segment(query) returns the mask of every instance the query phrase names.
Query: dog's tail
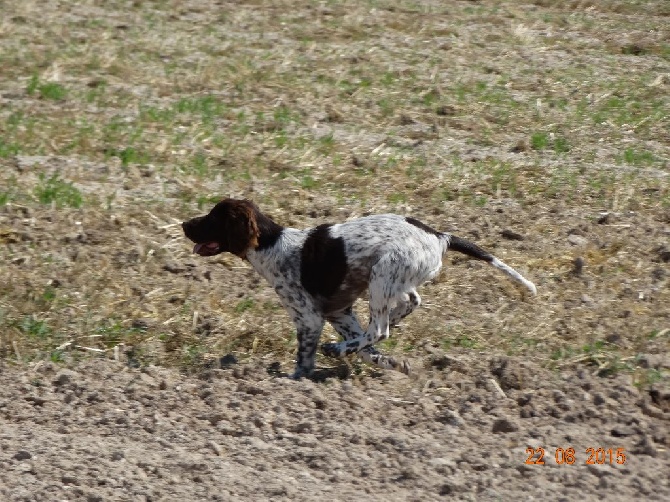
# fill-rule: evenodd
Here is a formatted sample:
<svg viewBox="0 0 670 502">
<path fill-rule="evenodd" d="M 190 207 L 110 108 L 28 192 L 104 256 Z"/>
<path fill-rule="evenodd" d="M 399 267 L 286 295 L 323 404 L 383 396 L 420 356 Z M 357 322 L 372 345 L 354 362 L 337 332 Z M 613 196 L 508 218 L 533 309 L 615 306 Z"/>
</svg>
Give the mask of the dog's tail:
<svg viewBox="0 0 670 502">
<path fill-rule="evenodd" d="M 525 278 L 517 271 L 494 256 L 473 243 L 464 239 L 448 234 L 442 234 L 445 242 L 445 252 L 448 250 L 453 250 L 486 262 L 502 271 L 513 279 L 521 283 L 535 295 L 537 292 L 536 286 L 532 282 Z"/>
</svg>

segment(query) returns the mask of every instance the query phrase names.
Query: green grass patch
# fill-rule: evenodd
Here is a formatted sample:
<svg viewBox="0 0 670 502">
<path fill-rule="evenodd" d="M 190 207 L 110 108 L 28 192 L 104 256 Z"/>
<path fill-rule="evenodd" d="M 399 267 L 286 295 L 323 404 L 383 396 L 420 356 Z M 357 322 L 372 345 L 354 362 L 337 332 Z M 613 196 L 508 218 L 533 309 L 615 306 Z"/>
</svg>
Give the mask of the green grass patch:
<svg viewBox="0 0 670 502">
<path fill-rule="evenodd" d="M 0 140 L 0 158 L 8 158 L 18 154 L 21 151 L 18 145 L 14 143 L 9 143 L 5 142 L 1 137 Z"/>
<path fill-rule="evenodd" d="M 656 160 L 654 156 L 651 152 L 643 150 L 636 150 L 632 148 L 626 148 L 623 153 L 623 160 L 626 164 L 635 165 L 635 166 L 651 164 Z"/>
<path fill-rule="evenodd" d="M 196 115 L 204 122 L 210 122 L 224 114 L 226 108 L 223 102 L 214 96 L 209 95 L 194 97 L 182 98 L 175 103 L 173 107 L 174 112 L 178 114 L 189 114 Z"/>
<path fill-rule="evenodd" d="M 38 90 L 42 98 L 52 100 L 60 101 L 65 99 L 67 95 L 67 89 L 63 85 L 53 82 L 50 82 L 39 85 Z"/>
<path fill-rule="evenodd" d="M 543 132 L 536 132 L 531 135 L 530 141 L 530 145 L 533 150 L 539 151 L 547 149 L 553 149 L 555 153 L 560 154 L 570 152 L 570 145 L 565 137 L 555 135 Z"/>
<path fill-rule="evenodd" d="M 105 323 L 98 326 L 93 330 L 93 333 L 106 347 L 111 348 L 122 343 L 127 343 L 132 345 L 138 335 L 144 333 L 145 329 L 139 327 L 127 326 L 119 320 L 110 319 Z"/>
<path fill-rule="evenodd" d="M 459 336 L 456 340 L 456 345 L 462 348 L 470 349 L 474 349 L 478 347 L 478 344 L 476 340 L 465 335 L 461 335 L 463 336 Z"/>
<path fill-rule="evenodd" d="M 202 210 L 206 208 L 209 209 L 209 205 L 210 206 L 217 203 L 221 200 L 221 197 L 217 195 L 211 195 L 207 196 L 198 196 L 196 199 L 196 203 L 199 210 Z"/>
<path fill-rule="evenodd" d="M 57 173 L 47 178 L 43 173 L 39 177 L 39 182 L 35 189 L 34 193 L 41 204 L 50 204 L 54 203 L 58 207 L 68 207 L 79 208 L 83 203 L 83 197 L 80 191 L 70 182 L 61 179 Z"/>
<path fill-rule="evenodd" d="M 538 132 L 531 135 L 530 144 L 531 148 L 535 150 L 543 150 L 548 147 L 549 142 L 549 138 L 548 133 Z"/>
<path fill-rule="evenodd" d="M 300 184 L 301 188 L 306 189 L 312 189 L 316 187 L 317 185 L 317 180 L 310 174 L 304 174 L 300 179 Z"/>
<path fill-rule="evenodd" d="M 393 101 L 388 98 L 381 98 L 377 103 L 381 111 L 381 115 L 384 117 L 390 117 L 394 115 L 395 109 L 395 105 Z"/>
<path fill-rule="evenodd" d="M 556 153 L 566 153 L 570 151 L 570 146 L 566 138 L 562 137 L 559 136 L 554 139 L 553 148 Z"/>
<path fill-rule="evenodd" d="M 30 80 L 26 88 L 27 95 L 33 95 L 37 93 L 41 98 L 50 100 L 61 101 L 65 99 L 68 93 L 67 89 L 61 84 L 54 82 L 40 82 L 38 75 L 33 75 Z"/>
<path fill-rule="evenodd" d="M 23 334 L 30 337 L 40 339 L 45 339 L 51 334 L 51 330 L 46 321 L 38 319 L 32 315 L 27 315 L 19 322 L 18 327 Z"/>
<path fill-rule="evenodd" d="M 401 192 L 394 192 L 396 193 L 392 193 L 387 196 L 387 200 L 391 203 L 397 204 L 398 203 L 405 203 L 407 200 L 407 195 Z"/>
<path fill-rule="evenodd" d="M 123 167 L 127 167 L 132 164 L 146 164 L 149 160 L 149 155 L 134 147 L 130 146 L 119 150 L 113 149 L 108 151 L 107 155 L 111 157 L 116 157 L 120 159 Z"/>
<path fill-rule="evenodd" d="M 242 313 L 253 308 L 255 304 L 254 300 L 250 298 L 246 298 L 242 300 L 235 306 L 234 311 L 237 313 Z"/>
</svg>

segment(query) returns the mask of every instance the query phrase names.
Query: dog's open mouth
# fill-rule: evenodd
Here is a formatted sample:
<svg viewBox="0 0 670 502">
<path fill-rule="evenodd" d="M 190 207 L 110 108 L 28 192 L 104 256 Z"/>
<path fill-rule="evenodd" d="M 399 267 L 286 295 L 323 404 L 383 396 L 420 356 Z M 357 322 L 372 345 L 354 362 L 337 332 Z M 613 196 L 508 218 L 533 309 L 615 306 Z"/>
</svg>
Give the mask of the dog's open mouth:
<svg viewBox="0 0 670 502">
<path fill-rule="evenodd" d="M 195 245 L 193 249 L 193 253 L 203 256 L 211 256 L 220 253 L 220 245 L 216 242 L 208 242 L 206 243 L 199 243 Z"/>
</svg>

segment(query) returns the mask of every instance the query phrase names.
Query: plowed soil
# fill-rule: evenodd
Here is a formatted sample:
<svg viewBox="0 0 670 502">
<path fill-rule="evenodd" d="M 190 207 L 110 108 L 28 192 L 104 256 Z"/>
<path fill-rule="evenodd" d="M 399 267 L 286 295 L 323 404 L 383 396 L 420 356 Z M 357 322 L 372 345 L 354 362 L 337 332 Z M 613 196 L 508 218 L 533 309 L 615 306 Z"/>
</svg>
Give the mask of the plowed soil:
<svg viewBox="0 0 670 502">
<path fill-rule="evenodd" d="M 670 390 L 657 388 L 642 393 L 624 377 L 604 380 L 584 370 L 555 374 L 514 358 L 456 353 L 449 356 L 434 356 L 413 380 L 392 371 L 377 377 L 294 381 L 269 374 L 263 364 L 251 363 L 189 377 L 168 369 L 149 367 L 139 370 L 106 360 L 92 361 L 67 370 L 47 362 L 31 369 L 5 369 L 0 377 L 0 496 L 7 501 L 100 500 L 434 500 L 444 497 L 462 500 L 568 500 L 602 497 L 612 500 L 663 500 L 670 497 L 667 469 L 670 458 Z M 544 449 L 543 465 L 528 465 L 540 461 L 539 447 Z M 574 458 L 562 453 L 573 447 Z"/>
</svg>

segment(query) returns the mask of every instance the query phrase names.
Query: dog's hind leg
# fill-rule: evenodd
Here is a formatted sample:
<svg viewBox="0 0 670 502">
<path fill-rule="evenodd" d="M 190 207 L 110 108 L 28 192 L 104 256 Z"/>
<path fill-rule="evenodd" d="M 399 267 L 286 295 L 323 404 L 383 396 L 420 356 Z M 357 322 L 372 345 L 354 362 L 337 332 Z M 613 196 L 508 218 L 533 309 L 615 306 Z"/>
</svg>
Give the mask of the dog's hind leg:
<svg viewBox="0 0 670 502">
<path fill-rule="evenodd" d="M 354 339 L 365 335 L 365 331 L 362 328 L 352 308 L 350 307 L 342 311 L 328 316 L 327 319 L 340 336 L 346 341 Z M 357 353 L 364 362 L 386 369 L 393 369 L 409 375 L 412 369 L 406 360 L 399 360 L 383 354 L 373 346 L 367 346 Z"/>
<path fill-rule="evenodd" d="M 401 320 L 409 315 L 421 305 L 421 298 L 414 288 L 403 295 L 391 312 L 389 316 L 389 323 L 391 327 L 397 325 Z"/>
<path fill-rule="evenodd" d="M 370 321 L 365 332 L 351 339 L 338 343 L 322 344 L 322 352 L 326 355 L 332 357 L 339 357 L 359 352 L 365 348 L 373 345 L 381 340 L 388 338 L 390 325 L 390 307 L 396 307 L 398 303 L 402 304 L 405 297 L 410 298 L 406 291 L 414 290 L 412 285 L 406 283 L 408 267 L 402 265 L 408 260 L 400 253 L 389 253 L 381 258 L 373 267 L 370 274 L 369 287 L 370 298 L 369 302 L 370 314 Z M 405 313 L 409 307 L 401 308 L 396 316 Z"/>
</svg>

